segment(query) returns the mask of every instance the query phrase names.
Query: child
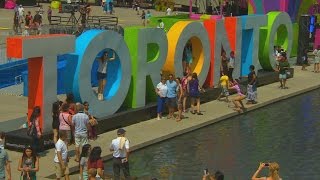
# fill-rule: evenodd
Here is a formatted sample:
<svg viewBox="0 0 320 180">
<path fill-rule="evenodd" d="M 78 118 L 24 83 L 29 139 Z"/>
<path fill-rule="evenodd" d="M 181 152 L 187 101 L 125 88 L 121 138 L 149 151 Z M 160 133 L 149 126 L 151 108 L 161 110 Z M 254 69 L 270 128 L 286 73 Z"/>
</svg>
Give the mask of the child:
<svg viewBox="0 0 320 180">
<path fill-rule="evenodd" d="M 229 86 L 229 78 L 222 70 L 222 75 L 220 79 L 220 81 L 221 93 L 217 99 L 218 100 L 220 101 L 221 96 L 227 97 L 226 98 L 226 102 L 229 102 L 228 98 L 229 94 L 228 88 Z"/>
</svg>

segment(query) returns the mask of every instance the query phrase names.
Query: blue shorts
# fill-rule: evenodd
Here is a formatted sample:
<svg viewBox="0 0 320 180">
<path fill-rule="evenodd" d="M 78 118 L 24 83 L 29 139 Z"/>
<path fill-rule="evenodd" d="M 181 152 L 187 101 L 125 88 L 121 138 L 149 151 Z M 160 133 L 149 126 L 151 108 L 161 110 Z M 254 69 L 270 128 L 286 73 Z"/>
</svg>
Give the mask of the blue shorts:
<svg viewBox="0 0 320 180">
<path fill-rule="evenodd" d="M 106 77 L 106 73 L 97 72 L 97 79 L 100 80 L 107 78 Z"/>
</svg>

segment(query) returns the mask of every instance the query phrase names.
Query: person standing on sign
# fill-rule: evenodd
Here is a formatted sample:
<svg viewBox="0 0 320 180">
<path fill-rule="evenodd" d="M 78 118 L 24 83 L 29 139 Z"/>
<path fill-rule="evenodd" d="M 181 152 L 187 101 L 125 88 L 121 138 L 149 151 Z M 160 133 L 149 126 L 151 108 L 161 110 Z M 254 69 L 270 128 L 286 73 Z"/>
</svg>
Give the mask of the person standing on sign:
<svg viewBox="0 0 320 180">
<path fill-rule="evenodd" d="M 107 69 L 107 67 L 108 61 L 113 60 L 115 60 L 115 54 L 114 52 L 112 58 L 109 57 L 107 51 L 105 51 L 104 53 L 103 51 L 102 57 L 98 59 L 98 63 L 99 63 L 97 75 L 98 83 L 98 100 L 101 100 L 101 102 L 104 98 L 103 93 L 104 95 L 104 89 L 106 84 L 106 80 L 107 74 L 106 75 Z"/>
<path fill-rule="evenodd" d="M 125 133 L 126 131 L 124 129 L 120 128 L 117 132 L 118 137 L 117 138 L 112 140 L 112 142 L 110 146 L 110 151 L 113 152 L 113 168 L 114 178 L 115 180 L 119 180 L 120 178 L 120 169 L 124 170 L 123 171 L 123 173 L 126 179 L 130 179 L 129 164 L 128 160 L 129 156 L 129 140 L 125 137 Z"/>
</svg>

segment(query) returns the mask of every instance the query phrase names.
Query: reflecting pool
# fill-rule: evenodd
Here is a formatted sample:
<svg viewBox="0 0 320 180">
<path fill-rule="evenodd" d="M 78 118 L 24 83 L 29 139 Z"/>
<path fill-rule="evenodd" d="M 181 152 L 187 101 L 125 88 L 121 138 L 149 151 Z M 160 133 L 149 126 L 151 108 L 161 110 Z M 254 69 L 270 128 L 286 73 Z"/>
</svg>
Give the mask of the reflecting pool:
<svg viewBox="0 0 320 180">
<path fill-rule="evenodd" d="M 224 172 L 226 180 L 243 180 L 250 179 L 252 175 L 257 169 L 259 162 L 272 162 L 277 161 L 280 165 L 280 174 L 283 179 L 290 180 L 300 180 L 304 179 L 313 180 L 319 180 L 320 178 L 320 110 L 320 90 L 317 90 L 280 102 L 273 104 L 237 117 L 231 118 L 195 131 L 179 136 L 132 153 L 130 159 L 130 166 L 131 174 L 139 177 L 143 176 L 156 177 L 159 179 L 172 179 L 176 180 L 201 179 L 203 173 L 203 169 L 208 168 L 211 173 L 218 169 Z M 106 171 L 112 173 L 112 166 L 111 162 L 106 162 Z M 264 170 L 260 175 L 267 175 L 268 171 Z"/>
</svg>

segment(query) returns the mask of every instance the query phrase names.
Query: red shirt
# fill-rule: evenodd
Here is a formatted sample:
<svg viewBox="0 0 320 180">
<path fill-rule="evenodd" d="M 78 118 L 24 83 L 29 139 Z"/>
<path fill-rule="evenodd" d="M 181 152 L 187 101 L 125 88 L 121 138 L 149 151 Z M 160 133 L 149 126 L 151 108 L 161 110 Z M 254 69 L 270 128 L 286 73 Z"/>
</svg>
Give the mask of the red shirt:
<svg viewBox="0 0 320 180">
<path fill-rule="evenodd" d="M 100 159 L 94 162 L 90 162 L 90 159 L 88 162 L 88 169 L 94 168 L 97 169 L 102 168 L 100 169 L 104 170 L 104 165 L 102 159 Z"/>
</svg>

